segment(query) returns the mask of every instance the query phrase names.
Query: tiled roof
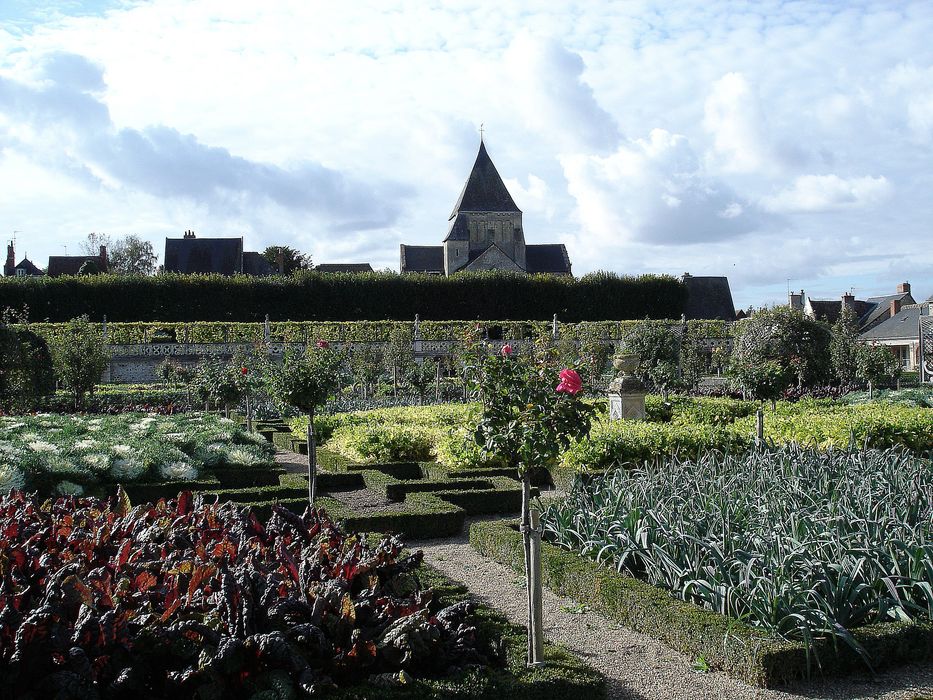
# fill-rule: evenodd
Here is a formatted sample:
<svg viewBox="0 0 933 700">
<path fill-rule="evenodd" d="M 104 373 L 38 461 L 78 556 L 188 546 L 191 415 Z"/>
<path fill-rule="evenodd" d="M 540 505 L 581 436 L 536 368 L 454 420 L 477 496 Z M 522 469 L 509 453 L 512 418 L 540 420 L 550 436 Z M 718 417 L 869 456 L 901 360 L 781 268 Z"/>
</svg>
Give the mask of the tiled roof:
<svg viewBox="0 0 933 700">
<path fill-rule="evenodd" d="M 243 268 L 242 273 L 257 276 L 268 276 L 275 273 L 275 269 L 260 252 L 248 251 L 243 253 Z"/>
<path fill-rule="evenodd" d="M 106 272 L 108 268 L 106 259 L 99 256 L 50 256 L 47 271 L 48 276 L 53 277 L 68 275 L 77 275 L 81 267 L 85 262 L 90 261 L 97 265 L 100 272 Z"/>
<path fill-rule="evenodd" d="M 526 269 L 527 273 L 571 274 L 571 265 L 565 244 L 538 244 L 536 245 L 526 245 Z"/>
<path fill-rule="evenodd" d="M 892 301 L 900 301 L 902 306 L 914 303 L 913 299 L 909 292 L 868 298 L 865 303 L 869 305 L 868 311 L 859 313 L 859 326 L 863 329 L 869 329 L 886 318 L 890 317 L 890 305 Z"/>
<path fill-rule="evenodd" d="M 904 306 L 895 316 L 889 318 L 860 335 L 860 339 L 867 340 L 916 339 L 919 333 L 919 322 L 921 311 L 925 314 L 929 313 L 930 304 L 928 302 L 923 304 L 916 304 Z"/>
<path fill-rule="evenodd" d="M 688 320 L 700 319 L 709 320 L 722 320 L 731 321 L 735 319 L 735 309 L 727 277 L 699 276 L 684 275 L 683 281 L 687 289 L 688 295 L 685 310 L 685 315 Z"/>
<path fill-rule="evenodd" d="M 373 269 L 369 263 L 333 263 L 331 264 L 320 264 L 314 267 L 315 271 L 327 273 L 358 273 L 373 272 Z"/>
<path fill-rule="evenodd" d="M 44 274 L 34 263 L 27 258 L 24 258 L 20 263 L 15 266 L 14 270 L 18 270 L 20 269 L 24 270 L 28 276 L 40 276 Z"/>
<path fill-rule="evenodd" d="M 400 267 L 401 273 L 412 272 L 436 273 L 444 274 L 444 252 L 442 246 L 415 246 L 402 244 L 400 248 L 401 263 Z"/>
<path fill-rule="evenodd" d="M 486 151 L 485 145 L 481 142 L 479 150 L 471 172 L 449 218 L 453 219 L 459 211 L 487 212 L 520 212 Z"/>
</svg>

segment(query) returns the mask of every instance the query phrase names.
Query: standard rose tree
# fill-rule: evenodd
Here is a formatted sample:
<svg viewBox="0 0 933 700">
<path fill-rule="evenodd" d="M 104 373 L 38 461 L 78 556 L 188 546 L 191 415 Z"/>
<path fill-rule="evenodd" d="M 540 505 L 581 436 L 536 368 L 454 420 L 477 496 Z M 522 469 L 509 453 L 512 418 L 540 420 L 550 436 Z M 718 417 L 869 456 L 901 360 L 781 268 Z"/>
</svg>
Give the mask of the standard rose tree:
<svg viewBox="0 0 933 700">
<path fill-rule="evenodd" d="M 535 613 L 532 581 L 540 581 L 540 571 L 533 571 L 532 546 L 532 526 L 530 504 L 530 470 L 552 462 L 573 440 L 585 436 L 589 431 L 593 407 L 581 401 L 582 381 L 576 370 L 567 368 L 560 371 L 541 354 L 531 361 L 513 356 L 511 346 L 506 345 L 500 354 L 487 356 L 482 364 L 477 383 L 483 406 L 482 418 L 475 431 L 475 438 L 486 453 L 503 458 L 519 471 L 522 484 L 522 513 L 521 518 L 529 596 L 529 665 L 542 661 L 541 636 Z M 535 561 L 536 569 L 541 561 Z"/>
<path fill-rule="evenodd" d="M 329 347 L 328 343 L 322 340 L 313 346 L 297 352 L 286 352 L 280 365 L 273 364 L 267 367 L 266 374 L 269 393 L 278 400 L 307 414 L 308 418 L 307 436 L 309 501 L 313 504 L 316 497 L 316 478 L 317 474 L 316 443 L 314 433 L 314 419 L 316 409 L 324 404 L 336 390 L 342 359 L 340 354 Z"/>
</svg>

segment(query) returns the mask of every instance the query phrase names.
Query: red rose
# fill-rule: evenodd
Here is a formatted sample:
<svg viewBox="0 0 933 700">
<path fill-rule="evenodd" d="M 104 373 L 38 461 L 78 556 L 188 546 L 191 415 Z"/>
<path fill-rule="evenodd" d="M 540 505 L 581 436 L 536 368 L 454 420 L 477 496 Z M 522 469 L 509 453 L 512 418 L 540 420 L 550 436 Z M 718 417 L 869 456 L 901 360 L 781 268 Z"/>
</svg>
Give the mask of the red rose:
<svg viewBox="0 0 933 700">
<path fill-rule="evenodd" d="M 513 347 L 509 344 L 507 344 L 502 347 L 500 352 L 503 357 L 510 357 L 513 353 Z"/>
<path fill-rule="evenodd" d="M 575 395 L 582 390 L 582 381 L 579 375 L 576 371 L 569 369 L 564 369 L 559 372 L 560 383 L 555 390 L 560 393 L 566 393 L 571 395 Z"/>
<path fill-rule="evenodd" d="M 248 374 L 248 369 L 245 367 L 241 367 L 241 374 L 245 376 L 246 375 Z"/>
<path fill-rule="evenodd" d="M 329 343 L 325 340 L 318 340 L 316 344 L 317 348 L 325 349 L 329 348 Z"/>
</svg>

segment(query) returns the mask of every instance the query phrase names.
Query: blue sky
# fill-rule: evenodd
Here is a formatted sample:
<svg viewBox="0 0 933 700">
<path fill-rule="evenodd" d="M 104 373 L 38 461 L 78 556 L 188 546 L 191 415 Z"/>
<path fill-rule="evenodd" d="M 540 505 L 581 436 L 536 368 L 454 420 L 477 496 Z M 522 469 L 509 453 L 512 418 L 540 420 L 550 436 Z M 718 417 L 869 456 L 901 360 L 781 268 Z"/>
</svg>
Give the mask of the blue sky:
<svg viewBox="0 0 933 700">
<path fill-rule="evenodd" d="M 353 3 L 282 0 L 269 3 L 199 0 L 44 3 L 3 0 L 0 9 L 0 233 L 18 232 L 18 250 L 40 264 L 93 232 L 144 235 L 162 253 L 165 238 L 191 228 L 204 236 L 243 235 L 250 250 L 281 242 L 311 252 L 317 262 L 364 261 L 397 270 L 399 243 L 438 244 L 478 145 L 478 125 L 485 122 L 487 147 L 523 212 L 528 242 L 566 242 L 577 275 L 593 270 L 729 275 L 737 307 L 781 302 L 789 285 L 819 298 L 834 298 L 853 288 L 859 297 L 891 292 L 898 282 L 910 281 L 918 298 L 933 294 L 933 160 L 933 2 L 529 2 L 360 0 Z"/>
</svg>

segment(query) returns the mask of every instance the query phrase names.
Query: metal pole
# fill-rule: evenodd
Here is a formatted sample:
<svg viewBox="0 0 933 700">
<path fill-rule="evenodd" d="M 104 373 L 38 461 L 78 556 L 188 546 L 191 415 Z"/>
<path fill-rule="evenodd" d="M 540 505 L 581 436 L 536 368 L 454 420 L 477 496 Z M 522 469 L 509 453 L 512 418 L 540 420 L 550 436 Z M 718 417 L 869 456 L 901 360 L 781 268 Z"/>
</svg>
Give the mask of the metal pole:
<svg viewBox="0 0 933 700">
<path fill-rule="evenodd" d="M 763 410 L 758 409 L 756 413 L 756 438 L 755 442 L 757 448 L 761 448 L 764 441 L 764 417 Z"/>
</svg>

